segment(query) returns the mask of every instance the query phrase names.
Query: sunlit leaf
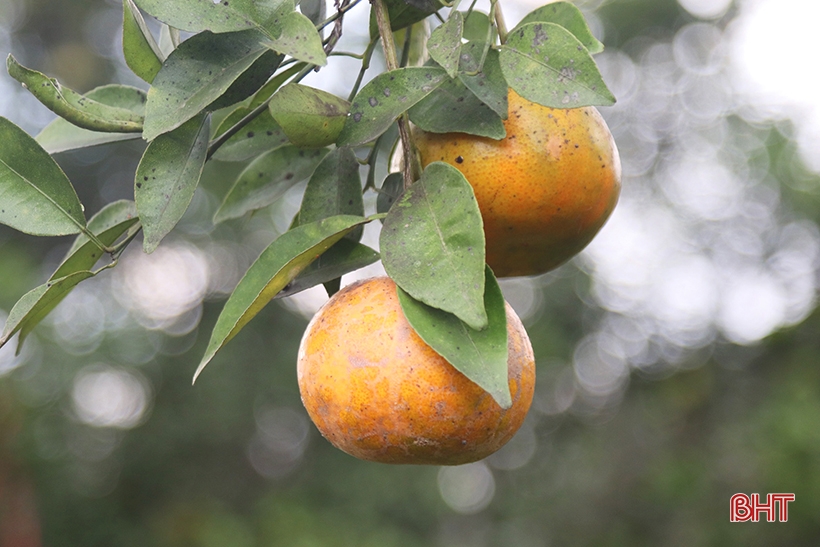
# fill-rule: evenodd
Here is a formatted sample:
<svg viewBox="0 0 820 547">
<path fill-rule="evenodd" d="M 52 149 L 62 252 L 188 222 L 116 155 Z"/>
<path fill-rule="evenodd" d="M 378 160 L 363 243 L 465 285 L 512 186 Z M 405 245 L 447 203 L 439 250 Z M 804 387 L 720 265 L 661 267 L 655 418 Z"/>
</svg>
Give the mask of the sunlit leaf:
<svg viewBox="0 0 820 547">
<path fill-rule="evenodd" d="M 126 63 L 136 75 L 150 84 L 154 77 L 160 69 L 165 58 L 153 36 L 147 26 L 142 15 L 132 0 L 123 0 L 123 52 Z"/>
<path fill-rule="evenodd" d="M 387 214 L 380 237 L 382 259 L 386 272 L 403 289 L 415 298 L 431 306 L 454 314 L 476 330 L 487 327 L 487 317 L 484 307 L 484 291 L 485 241 L 481 216 L 472 188 L 459 170 L 442 162 L 434 162 L 427 166 L 420 179 L 408 188 Z"/>
<path fill-rule="evenodd" d="M 284 85 L 272 98 L 269 108 L 273 117 L 294 145 L 304 147 L 317 147 L 326 146 L 335 142 L 344 125 L 350 105 L 347 101 L 325 91 L 295 83 Z"/>
<path fill-rule="evenodd" d="M 205 113 L 174 130 L 156 138 L 146 149 L 136 171 L 135 182 L 135 200 L 144 231 L 144 248 L 146 252 L 152 252 L 173 228 L 186 211 L 198 184 L 206 160 L 209 131 L 209 118 Z"/>
<path fill-rule="evenodd" d="M 21 83 L 45 106 L 58 115 L 77 126 L 90 130 L 122 133 L 131 132 L 140 133 L 143 129 L 143 117 L 128 109 L 110 106 L 91 99 L 61 85 L 56 79 L 51 79 L 42 73 L 21 66 L 10 54 L 7 59 L 7 69 L 9 74 Z"/>
<path fill-rule="evenodd" d="M 571 32 L 586 48 L 592 54 L 600 53 L 604 48 L 603 44 L 593 36 L 580 10 L 570 2 L 558 1 L 540 7 L 526 15 L 518 24 L 513 31 L 529 23 L 542 22 L 556 23 Z"/>
<path fill-rule="evenodd" d="M 134 0 L 139 7 L 161 21 L 175 28 L 191 32 L 209 31 L 220 33 L 253 29 L 262 30 L 273 26 L 271 20 L 280 13 L 294 10 L 293 0 L 235 0 L 214 2 L 210 0 Z"/>
<path fill-rule="evenodd" d="M 508 376 L 508 362 L 507 319 L 504 299 L 497 282 L 490 269 L 486 268 L 484 303 L 487 312 L 488 326 L 483 331 L 474 330 L 454 315 L 429 306 L 414 299 L 399 287 L 397 292 L 402 309 L 409 323 L 424 341 L 468 378 L 488 392 L 502 408 L 509 408 L 512 404 Z"/>
<path fill-rule="evenodd" d="M 114 142 L 139 139 L 140 133 L 119 133 L 92 131 L 78 127 L 62 118 L 56 118 L 44 128 L 34 139 L 48 152 L 52 154 L 72 150 Z M 146 95 L 144 91 L 133 87 L 117 84 L 110 84 L 90 90 L 85 96 L 102 104 L 129 110 L 140 116 L 144 114 Z"/>
<path fill-rule="evenodd" d="M 291 12 L 281 18 L 281 30 L 276 36 L 264 41 L 265 45 L 271 49 L 280 53 L 308 63 L 323 66 L 327 64 L 327 59 L 322 44 L 322 40 L 313 23 L 303 14 L 296 12 Z"/>
<path fill-rule="evenodd" d="M 593 59 L 581 42 L 566 29 L 554 23 L 532 23 L 523 26 L 508 35 L 507 41 L 500 51 L 501 68 L 509 85 L 524 98 L 539 104 L 555 108 L 571 108 L 593 105 L 613 105 L 616 99 L 607 88 Z"/>
<path fill-rule="evenodd" d="M 194 381 L 218 351 L 229 341 L 277 294 L 323 253 L 355 228 L 373 220 L 374 217 L 366 218 L 345 215 L 330 218 L 296 227 L 284 233 L 266 248 L 248 270 L 227 301 L 215 325 L 205 354 L 194 375 Z"/>
<path fill-rule="evenodd" d="M 81 231 L 86 225 L 83 208 L 71 183 L 63 171 L 45 150 L 27 133 L 5 118 L 0 117 L 0 222 L 20 231 L 34 235 L 53 236 L 75 234 Z"/>
</svg>

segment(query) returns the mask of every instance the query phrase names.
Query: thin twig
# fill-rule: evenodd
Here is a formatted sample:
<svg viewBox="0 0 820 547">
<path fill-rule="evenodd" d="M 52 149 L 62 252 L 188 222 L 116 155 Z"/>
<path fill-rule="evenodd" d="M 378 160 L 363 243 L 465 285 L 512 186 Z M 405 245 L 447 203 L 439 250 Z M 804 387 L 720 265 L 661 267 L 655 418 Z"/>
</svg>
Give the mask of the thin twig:
<svg viewBox="0 0 820 547">
<path fill-rule="evenodd" d="M 360 87 L 366 72 L 369 69 L 371 60 L 375 47 L 378 42 L 378 38 L 373 38 L 369 44 L 363 55 L 363 62 L 355 83 L 348 97 L 348 102 L 352 102 Z"/>
<path fill-rule="evenodd" d="M 340 9 L 335 13 L 316 26 L 317 30 L 321 30 L 330 24 L 334 22 L 345 14 L 358 4 L 362 0 L 351 0 L 347 6 Z"/>
<path fill-rule="evenodd" d="M 405 190 L 420 176 L 421 167 L 416 156 L 415 147 L 409 124 L 409 117 L 405 111 L 397 120 L 404 156 L 403 173 Z M 371 0 L 384 52 L 388 71 L 398 70 L 399 62 L 396 51 L 393 34 L 390 23 L 387 8 L 383 0 Z"/>
</svg>

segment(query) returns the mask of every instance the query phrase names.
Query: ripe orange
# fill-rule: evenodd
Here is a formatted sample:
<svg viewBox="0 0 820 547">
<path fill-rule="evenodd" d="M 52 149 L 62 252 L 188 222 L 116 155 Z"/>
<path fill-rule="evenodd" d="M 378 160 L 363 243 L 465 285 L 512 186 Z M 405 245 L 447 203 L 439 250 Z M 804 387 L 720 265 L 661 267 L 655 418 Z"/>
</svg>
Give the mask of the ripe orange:
<svg viewBox="0 0 820 547">
<path fill-rule="evenodd" d="M 526 100 L 509 89 L 509 117 L 504 123 L 507 137 L 498 140 L 458 133 L 439 134 L 418 132 L 416 141 L 424 167 L 434 161 L 443 161 L 459 168 L 473 187 L 484 222 L 488 263 L 498 277 L 539 274 L 554 269 L 581 251 L 593 238 L 611 214 L 618 199 L 621 183 L 621 166 L 616 146 L 606 123 L 595 108 L 551 109 Z"/>
<path fill-rule="evenodd" d="M 533 352 L 523 325 L 507 303 L 509 383 L 513 405 L 504 411 L 488 393 L 459 372 L 420 338 L 406 320 L 399 304 L 395 283 L 390 278 L 382 277 L 361 281 L 348 286 L 332 297 L 309 323 L 300 345 L 297 372 L 302 400 L 311 418 L 321 432 L 333 445 L 358 458 L 385 463 L 456 465 L 479 460 L 496 451 L 510 439 L 522 424 L 532 401 L 535 377 Z"/>
</svg>

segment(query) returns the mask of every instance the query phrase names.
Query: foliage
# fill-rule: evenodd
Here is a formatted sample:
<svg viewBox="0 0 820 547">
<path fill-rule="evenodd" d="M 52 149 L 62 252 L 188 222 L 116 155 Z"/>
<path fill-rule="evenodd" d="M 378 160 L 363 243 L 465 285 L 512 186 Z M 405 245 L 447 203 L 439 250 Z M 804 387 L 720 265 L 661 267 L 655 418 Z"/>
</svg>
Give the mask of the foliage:
<svg viewBox="0 0 820 547">
<path fill-rule="evenodd" d="M 0 221 L 23 232 L 38 235 L 79 234 L 108 256 L 110 268 L 141 228 L 145 253 L 153 252 L 185 215 L 211 157 L 247 162 L 213 217 L 218 224 L 275 204 L 296 183 L 309 179 L 301 210 L 289 231 L 271 244 L 247 272 L 226 304 L 196 375 L 230 339 L 280 291 L 322 283 L 332 292 L 340 275 L 369 262 L 334 249 L 339 240 L 360 237 L 364 213 L 358 164 L 370 167 L 365 191 L 379 191 L 372 171 L 382 145 L 393 148 L 396 137 L 389 129 L 398 121 L 404 155 L 404 195 L 386 212 L 382 242 L 385 269 L 401 288 L 420 332 L 431 331 L 436 321 L 454 322 L 468 339 L 503 338 L 504 322 L 488 322 L 485 300 L 496 301 L 485 290 L 484 236 L 480 214 L 469 184 L 459 171 L 442 163 L 428 166 L 419 180 L 418 160 L 408 124 L 408 115 L 423 128 L 444 133 L 455 130 L 502 139 L 508 86 L 541 105 L 563 108 L 614 103 L 590 54 L 603 48 L 592 36 L 579 10 L 565 1 L 536 10 L 507 35 L 499 3 L 492 3 L 491 14 L 453 9 L 429 38 L 430 61 L 424 66 L 409 66 L 426 40 L 424 19 L 445 9 L 436 2 L 409 5 L 402 0 L 375 0 L 372 5 L 373 30 L 383 43 L 388 70 L 359 88 L 376 41 L 359 55 L 362 67 L 348 100 L 299 83 L 305 76 L 327 64 L 343 30 L 344 13 L 359 1 L 346 0 L 323 22 L 315 8 L 304 8 L 315 21 L 298 11 L 291 0 L 211 2 L 195 0 L 123 0 L 122 52 L 130 69 L 150 85 L 147 95 L 125 87 L 106 86 L 83 95 L 8 56 L 8 72 L 61 118 L 34 140 L 6 119 L 0 119 L 6 145 L 0 176 Z M 106 242 L 87 225 L 73 187 L 49 155 L 127 138 L 138 133 L 147 144 L 134 176 L 134 201 L 138 219 Z M 0 347 L 22 328 L 18 342 L 82 280 L 96 275 L 90 264 L 26 295 L 11 314 Z M 507 407 L 509 399 L 503 352 L 485 352 L 486 368 L 455 365 Z M 163 49 L 147 25 L 143 12 L 161 22 L 168 37 L 184 31 L 194 34 Z M 407 35 L 400 64 L 396 55 L 393 32 L 401 29 Z M 444 355 L 455 341 L 432 337 L 429 342 Z M 322 256 L 322 269 L 337 276 L 316 275 L 309 266 Z M 333 32 L 324 39 L 324 29 L 333 24 Z M 373 253 L 358 247 L 358 255 Z"/>
</svg>

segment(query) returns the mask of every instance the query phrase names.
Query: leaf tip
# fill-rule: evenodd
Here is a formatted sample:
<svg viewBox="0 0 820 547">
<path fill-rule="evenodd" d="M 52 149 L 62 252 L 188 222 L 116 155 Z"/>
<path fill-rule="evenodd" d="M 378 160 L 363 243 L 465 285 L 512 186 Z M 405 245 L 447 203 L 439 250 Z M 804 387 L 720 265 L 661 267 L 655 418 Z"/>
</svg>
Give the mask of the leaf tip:
<svg viewBox="0 0 820 547">
<path fill-rule="evenodd" d="M 210 356 L 206 356 L 199 365 L 194 374 L 192 380 L 192 386 L 194 385 L 207 364 L 210 362 Z"/>
<path fill-rule="evenodd" d="M 509 410 L 512 406 L 512 400 L 510 391 L 508 386 L 505 382 L 505 388 L 501 390 L 497 391 L 488 391 L 493 398 L 496 402 L 503 410 Z"/>
</svg>

